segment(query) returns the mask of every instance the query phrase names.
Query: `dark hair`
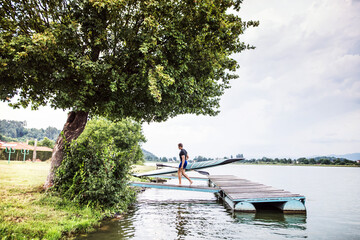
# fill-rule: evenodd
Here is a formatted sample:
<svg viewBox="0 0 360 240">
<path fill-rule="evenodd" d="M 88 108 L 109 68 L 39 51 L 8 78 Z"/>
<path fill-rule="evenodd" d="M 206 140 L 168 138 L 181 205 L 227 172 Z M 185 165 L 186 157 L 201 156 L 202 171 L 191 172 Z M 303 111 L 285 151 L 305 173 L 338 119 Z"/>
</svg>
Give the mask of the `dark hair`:
<svg viewBox="0 0 360 240">
<path fill-rule="evenodd" d="M 179 142 L 178 147 L 183 147 L 183 145 L 184 144 L 180 143 Z"/>
</svg>

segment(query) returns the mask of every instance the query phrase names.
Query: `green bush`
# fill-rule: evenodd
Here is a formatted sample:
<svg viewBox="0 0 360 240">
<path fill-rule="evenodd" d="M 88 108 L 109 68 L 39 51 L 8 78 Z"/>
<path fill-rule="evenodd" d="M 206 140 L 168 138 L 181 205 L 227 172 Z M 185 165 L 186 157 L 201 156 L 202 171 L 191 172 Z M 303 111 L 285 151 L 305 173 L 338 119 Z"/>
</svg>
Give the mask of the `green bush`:
<svg viewBox="0 0 360 240">
<path fill-rule="evenodd" d="M 47 147 L 53 149 L 55 144 L 55 141 L 51 140 L 46 137 L 45 138 L 37 144 L 39 145 L 37 146 L 42 146 Z"/>
<path fill-rule="evenodd" d="M 135 193 L 128 185 L 130 174 L 131 165 L 143 157 L 139 143 L 146 141 L 141 132 L 141 125 L 128 119 L 118 122 L 112 122 L 102 118 L 98 118 L 93 120 L 89 121 L 84 131 L 79 138 L 66 146 L 64 159 L 61 165 L 57 170 L 54 187 L 62 196 L 81 205 L 96 208 L 118 211 L 125 210 L 130 203 L 134 201 L 135 197 Z"/>
<path fill-rule="evenodd" d="M 48 147 L 52 149 L 54 148 L 55 142 L 55 141 L 48 139 L 50 138 L 44 137 L 44 139 L 40 141 L 37 142 L 37 146 L 41 146 Z M 29 145 L 34 146 L 35 144 L 35 140 L 29 140 L 28 143 Z"/>
</svg>

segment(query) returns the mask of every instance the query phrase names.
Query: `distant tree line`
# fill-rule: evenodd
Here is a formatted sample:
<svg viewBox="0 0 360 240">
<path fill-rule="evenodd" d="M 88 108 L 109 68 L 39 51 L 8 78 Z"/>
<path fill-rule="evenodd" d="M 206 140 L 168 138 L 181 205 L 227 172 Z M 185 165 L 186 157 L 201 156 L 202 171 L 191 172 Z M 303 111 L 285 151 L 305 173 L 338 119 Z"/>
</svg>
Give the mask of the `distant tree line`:
<svg viewBox="0 0 360 240">
<path fill-rule="evenodd" d="M 158 157 L 153 154 L 152 153 L 147 151 L 143 149 L 142 148 L 143 152 L 145 161 L 165 162 L 178 162 L 180 161 L 179 158 L 175 157 Z M 197 162 L 204 161 L 213 160 L 212 158 L 208 158 L 200 156 L 197 156 L 192 160 Z M 190 161 L 192 161 L 191 159 Z"/>
<path fill-rule="evenodd" d="M 305 158 L 304 157 L 296 159 L 286 158 L 271 158 L 265 157 L 258 159 L 253 158 L 251 159 L 245 159 L 239 163 L 256 164 L 282 164 L 297 165 L 295 164 L 304 165 L 360 165 L 360 164 L 355 161 L 349 160 L 345 158 L 328 157 L 324 156 L 323 157 Z M 175 157 L 170 157 L 168 158 L 164 157 L 160 157 L 160 158 L 156 156 L 150 152 L 142 149 L 144 154 L 145 161 L 168 162 L 180 161 Z M 196 156 L 193 160 L 197 162 L 205 161 L 214 160 L 214 158 L 209 158 L 202 156 Z M 235 158 L 243 158 L 243 154 L 236 154 Z M 230 155 L 230 159 L 235 157 L 232 155 Z M 229 159 L 229 157 L 225 156 L 224 159 Z"/>
<path fill-rule="evenodd" d="M 55 141 L 59 135 L 60 131 L 54 127 L 49 127 L 45 129 L 30 128 L 26 128 L 26 121 L 3 120 L 0 120 L 0 140 L 10 142 L 10 141 L 23 142 L 27 140 L 36 139 L 40 141 L 46 138 L 51 141 Z"/>
<path fill-rule="evenodd" d="M 196 156 L 194 159 L 194 161 L 199 162 L 203 161 L 207 161 L 214 160 L 214 158 L 209 158 L 201 156 Z M 243 158 L 243 154 L 237 154 L 236 156 L 235 154 L 235 158 L 233 155 L 230 155 L 230 159 L 237 158 Z M 223 159 L 229 159 L 229 157 L 225 156 L 224 155 Z"/>
<path fill-rule="evenodd" d="M 152 153 L 144 149 L 142 149 L 144 156 L 145 161 L 165 162 L 178 162 L 180 161 L 179 158 L 175 157 L 158 157 Z M 201 162 L 204 161 L 214 160 L 214 158 L 209 158 L 201 156 L 195 156 L 194 158 L 189 161 Z M 237 153 L 236 158 L 243 158 L 243 154 L 238 154 Z M 230 158 L 235 158 L 233 156 L 233 155 L 230 155 Z M 225 155 L 224 159 L 229 159 L 229 157 L 226 157 Z"/>
<path fill-rule="evenodd" d="M 213 158 L 209 158 L 201 156 L 196 156 L 194 159 L 195 162 L 199 162 L 213 160 Z"/>
<path fill-rule="evenodd" d="M 260 159 L 246 159 L 241 163 L 262 164 L 291 164 L 312 165 L 353 165 L 357 164 L 359 165 L 357 162 L 343 158 L 329 157 L 323 156 L 325 157 L 304 158 L 304 157 L 296 159 L 286 158 L 273 158 L 275 159 L 264 157 Z"/>
</svg>

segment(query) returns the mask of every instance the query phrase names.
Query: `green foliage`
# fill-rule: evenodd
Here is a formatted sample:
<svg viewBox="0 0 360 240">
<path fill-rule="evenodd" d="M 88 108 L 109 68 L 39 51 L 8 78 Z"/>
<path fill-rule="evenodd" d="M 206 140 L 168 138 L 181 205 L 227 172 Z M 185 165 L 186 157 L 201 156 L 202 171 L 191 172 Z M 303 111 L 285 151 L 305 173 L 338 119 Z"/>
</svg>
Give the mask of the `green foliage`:
<svg viewBox="0 0 360 240">
<path fill-rule="evenodd" d="M 218 113 L 220 97 L 229 86 L 229 81 L 237 77 L 234 73 L 238 65 L 231 55 L 253 47 L 240 41 L 239 37 L 248 27 L 257 26 L 258 22 L 241 20 L 232 9 L 239 10 L 242 0 L 205 0 L 199 1 L 189 0 L 177 1 L 159 0 L 146 1 L 124 0 L 89 0 L 55 1 L 10 0 L 1 2 L 0 15 L 0 80 L 0 100 L 7 101 L 16 96 L 20 96 L 13 107 L 27 106 L 31 104 L 34 109 L 49 104 L 54 108 L 88 112 L 92 116 L 105 116 L 115 120 L 130 117 L 145 121 L 162 121 L 180 114 L 203 114 L 214 115 Z"/>
<path fill-rule="evenodd" d="M 55 142 L 56 141 L 51 140 L 46 137 L 44 137 L 44 139 L 40 141 L 37 142 L 37 146 L 43 146 L 51 148 L 54 148 Z M 35 144 L 35 140 L 29 140 L 28 143 L 28 145 L 30 145 L 34 146 Z"/>
<path fill-rule="evenodd" d="M 53 127 L 49 127 L 45 129 L 27 128 L 26 127 L 26 121 L 1 120 L 0 121 L 0 140 L 3 140 L 8 142 L 13 141 L 25 141 L 28 139 L 36 139 L 40 140 L 46 138 L 55 141 L 59 135 L 61 131 Z M 43 145 L 46 146 L 48 145 Z"/>
<path fill-rule="evenodd" d="M 79 138 L 66 146 L 64 159 L 61 165 L 58 169 L 55 179 L 55 189 L 64 197 L 81 205 L 104 209 L 122 210 L 127 208 L 128 204 L 132 202 L 135 196 L 134 192 L 128 185 L 130 175 L 131 165 L 143 158 L 142 152 L 139 143 L 144 142 L 145 139 L 141 132 L 141 125 L 128 119 L 117 122 L 113 122 L 100 118 L 96 118 L 89 121 L 84 131 Z"/>
<path fill-rule="evenodd" d="M 51 148 L 52 150 L 54 147 L 55 143 L 56 142 L 51 140 L 46 137 L 45 138 L 37 144 L 39 145 L 37 146 L 42 146 Z"/>
<path fill-rule="evenodd" d="M 1 141 L 10 142 L 16 142 L 17 140 L 17 139 L 9 137 L 3 136 L 5 135 L 0 134 L 0 139 Z"/>
<path fill-rule="evenodd" d="M 165 157 L 160 157 L 159 160 L 161 162 L 168 162 L 168 159 Z"/>
<path fill-rule="evenodd" d="M 24 121 L 20 121 L 4 120 L 0 120 L 0 133 L 5 136 L 12 138 L 17 138 L 22 136 L 26 134 L 26 128 L 25 130 L 26 122 Z"/>
</svg>

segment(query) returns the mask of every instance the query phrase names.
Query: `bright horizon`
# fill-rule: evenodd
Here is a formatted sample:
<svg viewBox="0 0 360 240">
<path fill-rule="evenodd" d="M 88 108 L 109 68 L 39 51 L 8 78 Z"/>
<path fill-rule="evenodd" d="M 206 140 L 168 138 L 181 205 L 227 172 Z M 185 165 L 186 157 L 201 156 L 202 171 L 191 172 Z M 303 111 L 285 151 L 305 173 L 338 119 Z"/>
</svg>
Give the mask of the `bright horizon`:
<svg viewBox="0 0 360 240">
<path fill-rule="evenodd" d="M 177 143 L 182 142 L 190 156 L 219 157 L 242 154 L 247 158 L 276 157 L 294 158 L 315 156 L 338 155 L 360 152 L 360 27 L 360 1 L 341 0 L 269 1 L 262 0 L 254 1 L 247 0 L 242 6 L 240 14 L 243 20 L 260 20 L 259 28 L 249 28 L 240 39 L 248 44 L 256 46 L 256 50 L 249 50 L 234 56 L 240 66 L 237 72 L 239 78 L 231 82 L 231 88 L 222 96 L 220 106 L 221 113 L 215 117 L 188 115 L 179 116 L 162 123 L 143 124 L 143 131 L 148 141 L 142 147 L 160 157 L 171 157 L 178 156 Z M 14 110 L 0 102 L 0 119 L 26 121 L 29 128 L 46 128 L 50 126 L 62 129 L 67 117 L 67 112 L 44 107 L 35 112 L 28 109 Z"/>
</svg>

